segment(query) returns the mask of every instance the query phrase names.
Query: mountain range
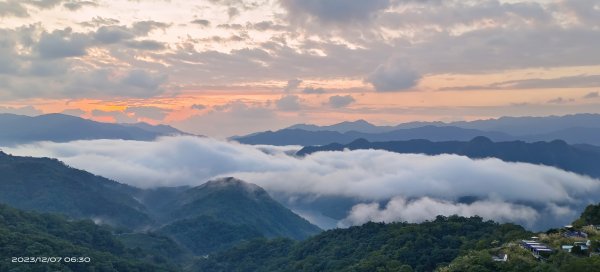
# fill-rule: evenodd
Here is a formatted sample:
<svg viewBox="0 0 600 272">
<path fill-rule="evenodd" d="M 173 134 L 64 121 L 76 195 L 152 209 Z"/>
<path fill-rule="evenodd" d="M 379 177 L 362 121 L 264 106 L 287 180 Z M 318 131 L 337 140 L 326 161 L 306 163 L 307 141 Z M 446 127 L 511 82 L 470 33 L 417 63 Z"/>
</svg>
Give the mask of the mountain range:
<svg viewBox="0 0 600 272">
<path fill-rule="evenodd" d="M 313 145 L 323 145 L 331 143 L 340 143 L 345 144 L 361 138 L 371 141 L 391 141 L 400 140 L 423 139 L 434 141 L 454 140 L 455 141 L 467 141 L 478 136 L 483 136 L 498 141 L 510 140 L 512 137 L 500 132 L 489 132 L 471 129 L 466 129 L 455 127 L 447 127 L 425 126 L 411 129 L 401 129 L 378 133 L 369 133 L 353 131 L 344 132 L 330 131 L 308 131 L 300 129 L 285 129 L 274 132 L 270 131 L 239 137 L 235 137 L 231 139 L 246 144 L 280 145 L 278 146 L 291 145 L 300 145 L 304 146 Z"/>
<path fill-rule="evenodd" d="M 295 155 L 304 156 L 316 152 L 367 149 L 385 150 L 398 153 L 410 153 L 431 155 L 448 154 L 454 154 L 466 156 L 475 159 L 488 158 L 492 157 L 511 162 L 521 162 L 551 166 L 572 172 L 597 178 L 600 177 L 600 153 L 597 149 L 582 145 L 570 145 L 560 139 L 550 142 L 539 142 L 529 143 L 522 141 L 494 142 L 491 139 L 479 136 L 469 141 L 456 141 L 434 142 L 427 140 L 420 140 L 377 142 L 370 142 L 364 139 L 359 139 L 347 144 L 340 144 L 336 143 L 319 146 L 307 146 L 298 151 Z"/>
<path fill-rule="evenodd" d="M 342 122 L 337 124 L 321 126 L 306 124 L 299 124 L 288 127 L 288 129 L 300 129 L 308 131 L 336 131 L 342 133 L 352 131 L 368 133 L 378 133 L 391 131 L 399 129 L 408 129 L 426 126 L 435 126 L 439 127 L 448 126 L 489 131 L 501 131 L 508 134 L 517 136 L 543 134 L 575 127 L 600 128 L 600 114 L 592 114 L 584 113 L 582 114 L 576 114 L 560 116 L 530 117 L 501 117 L 496 119 L 492 119 L 468 121 L 444 122 L 439 121 L 429 122 L 411 122 L 390 126 L 380 126 L 374 125 L 364 120 L 350 121 Z"/>
<path fill-rule="evenodd" d="M 243 136 L 235 136 L 230 139 L 247 144 L 286 145 L 324 145 L 332 143 L 347 144 L 357 139 L 363 138 L 369 141 L 397 141 L 417 139 L 423 139 L 433 141 L 467 141 L 477 136 L 483 136 L 496 141 L 505 141 L 520 140 L 528 142 L 562 140 L 572 144 L 581 144 L 600 145 L 600 114 L 576 114 L 575 115 L 540 117 L 504 117 L 496 119 L 443 123 L 445 122 L 415 122 L 405 123 L 393 126 L 377 126 L 362 120 L 351 122 L 344 122 L 332 125 L 324 126 L 301 124 L 295 125 L 276 131 L 258 132 Z"/>
<path fill-rule="evenodd" d="M 163 125 L 154 126 L 146 123 L 124 124 L 106 123 L 98 122 L 73 116 L 61 114 L 46 114 L 33 117 L 13 114 L 0 114 L 0 125 L 3 129 L 0 130 L 0 145 L 12 145 L 38 141 L 43 141 L 64 142 L 76 140 L 110 139 L 139 140 L 145 141 L 152 140 L 160 136 L 175 135 L 184 135 L 185 133 L 169 126 Z"/>
</svg>

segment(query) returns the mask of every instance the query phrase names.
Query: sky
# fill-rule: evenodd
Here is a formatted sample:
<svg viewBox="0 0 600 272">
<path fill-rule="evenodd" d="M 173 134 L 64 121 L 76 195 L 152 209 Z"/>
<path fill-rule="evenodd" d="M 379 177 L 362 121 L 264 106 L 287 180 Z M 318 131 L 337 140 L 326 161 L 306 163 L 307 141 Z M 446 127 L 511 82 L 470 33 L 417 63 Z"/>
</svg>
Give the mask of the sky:
<svg viewBox="0 0 600 272">
<path fill-rule="evenodd" d="M 30 115 L 59 112 L 106 122 L 135 122 L 164 123 L 192 133 L 222 137 L 284 127 L 297 123 L 329 124 L 343 121 L 363 119 L 376 124 L 387 125 L 410 121 L 445 121 L 470 120 L 508 116 L 537 116 L 600 112 L 600 2 L 593 0 L 519 1 L 479 0 L 215 0 L 195 1 L 173 0 L 0 0 L 0 112 Z"/>
</svg>

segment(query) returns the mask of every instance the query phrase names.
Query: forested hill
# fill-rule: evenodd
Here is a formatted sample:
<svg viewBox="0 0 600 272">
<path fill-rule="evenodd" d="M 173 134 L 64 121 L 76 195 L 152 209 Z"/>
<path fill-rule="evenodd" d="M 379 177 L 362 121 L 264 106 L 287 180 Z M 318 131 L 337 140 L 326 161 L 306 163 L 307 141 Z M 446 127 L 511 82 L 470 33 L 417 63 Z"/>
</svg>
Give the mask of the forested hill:
<svg viewBox="0 0 600 272">
<path fill-rule="evenodd" d="M 476 159 L 492 157 L 511 162 L 521 162 L 551 166 L 580 174 L 596 177 L 600 177 L 600 154 L 594 146 L 580 145 L 570 145 L 563 141 L 557 140 L 550 142 L 539 142 L 529 143 L 522 141 L 494 142 L 486 137 L 476 137 L 469 141 L 454 141 L 434 142 L 427 140 L 394 141 L 380 142 L 370 142 L 364 139 L 360 139 L 348 144 L 330 144 L 322 146 L 310 146 L 302 148 L 295 154 L 302 156 L 321 151 L 333 151 L 369 149 L 385 150 L 400 153 L 414 153 L 431 155 L 448 154 L 454 154 L 461 155 Z"/>
<path fill-rule="evenodd" d="M 127 249 L 111 232 L 107 227 L 98 226 L 89 220 L 83 221 L 73 221 L 57 215 L 46 215 L 22 211 L 0 204 L 0 271 L 116 271 L 177 271 L 173 265 L 168 264 L 168 260 L 160 256 L 149 254 L 143 251 Z M 58 257 L 62 258 L 61 262 L 47 263 L 24 263 L 19 260 L 13 262 L 12 257 Z M 90 259 L 81 259 L 82 262 L 68 262 L 63 259 L 66 257 L 81 257 Z"/>
<path fill-rule="evenodd" d="M 542 261 L 535 259 L 530 251 L 521 247 L 517 240 L 510 243 L 500 244 L 484 249 L 474 249 L 463 255 L 456 258 L 449 264 L 439 268 L 437 272 L 462 272 L 467 271 L 490 272 L 530 272 L 534 271 L 579 272 L 600 272 L 600 230 L 593 226 L 600 224 L 600 204 L 588 206 L 577 220 L 573 221 L 573 226 L 576 230 L 585 232 L 587 237 L 570 236 L 565 234 L 571 232 L 573 228 L 553 229 L 537 234 L 538 240 L 554 250 L 549 256 Z M 577 242 L 587 245 L 584 250 L 580 245 L 576 246 L 578 250 L 571 249 L 563 250 L 562 246 L 572 246 Z M 494 261 L 492 256 L 499 256 L 504 254 L 508 255 L 507 262 Z"/>
<path fill-rule="evenodd" d="M 269 240 L 256 240 L 244 243 L 231 249 L 212 255 L 196 264 L 196 271 L 413 271 L 432 271 L 438 266 L 448 263 L 461 254 L 470 250 L 487 248 L 493 244 L 505 242 L 530 236 L 522 227 L 512 224 L 499 224 L 476 217 L 468 218 L 454 216 L 448 217 L 439 216 L 436 220 L 419 224 L 399 223 L 371 223 L 346 229 L 337 229 L 324 232 L 307 240 L 298 242 L 283 239 Z"/>
<path fill-rule="evenodd" d="M 0 203 L 7 204 L 20 209 L 37 211 L 62 213 L 74 218 L 88 218 L 107 224 L 132 228 L 142 227 L 154 222 L 145 212 L 145 207 L 131 196 L 140 189 L 132 187 L 80 170 L 70 167 L 55 159 L 13 156 L 0 152 Z"/>
<path fill-rule="evenodd" d="M 589 225 L 600 225 L 600 204 L 595 204 L 597 205 L 590 205 L 586 207 L 586 208 L 578 219 L 573 222 L 573 225 L 579 227 Z"/>
<path fill-rule="evenodd" d="M 271 198 L 269 194 L 261 187 L 230 177 L 209 181 L 199 186 L 188 189 L 174 196 L 172 201 L 166 204 L 162 209 L 167 220 L 191 219 L 200 216 L 208 216 L 229 224 L 250 226 L 267 237 L 287 237 L 295 239 L 303 239 L 320 232 L 321 230 Z"/>
</svg>

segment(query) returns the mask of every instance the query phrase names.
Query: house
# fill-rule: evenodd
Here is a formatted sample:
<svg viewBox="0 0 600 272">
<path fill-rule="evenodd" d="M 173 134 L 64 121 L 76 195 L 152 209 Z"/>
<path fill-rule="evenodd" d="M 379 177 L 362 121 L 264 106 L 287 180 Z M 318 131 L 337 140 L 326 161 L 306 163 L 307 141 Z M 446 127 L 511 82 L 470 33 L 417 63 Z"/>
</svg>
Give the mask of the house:
<svg viewBox="0 0 600 272">
<path fill-rule="evenodd" d="M 534 256 L 535 257 L 539 259 L 548 257 L 553 251 L 550 247 L 540 242 L 533 240 L 522 240 L 521 242 L 521 246 L 525 249 L 529 250 Z"/>
<path fill-rule="evenodd" d="M 576 246 L 580 246 L 578 247 L 583 251 L 587 251 L 591 245 L 591 241 L 589 240 L 586 241 L 588 242 L 574 242 L 573 245 L 562 245 L 561 248 L 564 251 L 571 253 L 573 248 Z"/>
<path fill-rule="evenodd" d="M 567 238 L 588 238 L 588 234 L 582 231 L 577 231 L 571 230 L 563 233 L 563 236 Z"/>
</svg>

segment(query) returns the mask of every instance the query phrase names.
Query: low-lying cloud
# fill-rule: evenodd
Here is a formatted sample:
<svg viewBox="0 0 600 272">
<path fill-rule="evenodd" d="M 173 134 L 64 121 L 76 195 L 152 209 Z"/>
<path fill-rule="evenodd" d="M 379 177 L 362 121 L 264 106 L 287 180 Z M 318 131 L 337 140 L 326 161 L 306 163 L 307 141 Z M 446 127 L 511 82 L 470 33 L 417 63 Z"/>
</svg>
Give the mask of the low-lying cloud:
<svg viewBox="0 0 600 272">
<path fill-rule="evenodd" d="M 381 210 L 379 203 L 361 204 L 355 205 L 350 212 L 347 218 L 338 223 L 339 226 L 348 226 L 366 223 L 370 221 L 381 222 L 420 222 L 434 218 L 438 215 L 448 216 L 452 215 L 456 215 L 468 217 L 475 216 L 506 222 L 516 222 L 529 226 L 539 219 L 539 213 L 533 208 L 523 205 L 488 200 L 482 201 L 477 201 L 469 204 L 463 203 L 454 203 L 450 201 L 435 199 L 428 197 L 424 197 L 413 201 L 409 201 L 402 197 L 395 197 Z"/>
<path fill-rule="evenodd" d="M 262 187 L 290 207 L 299 201 L 313 201 L 328 197 L 352 200 L 347 212 L 338 218 L 338 226 L 358 224 L 368 221 L 402 221 L 417 222 L 433 218 L 439 214 L 446 215 L 457 214 L 467 216 L 476 215 L 503 222 L 517 222 L 537 230 L 567 223 L 576 217 L 587 204 L 600 201 L 600 181 L 550 167 L 521 163 L 510 163 L 495 159 L 475 160 L 455 155 L 428 156 L 417 154 L 400 154 L 377 150 L 361 150 L 337 152 L 320 152 L 301 158 L 289 155 L 299 147 L 250 146 L 207 138 L 181 136 L 161 138 L 153 142 L 109 140 L 78 141 L 66 143 L 43 142 L 11 148 L 4 148 L 4 152 L 21 155 L 56 157 L 71 166 L 142 188 L 181 185 L 199 185 L 212 178 L 223 176 L 234 176 Z"/>
</svg>

